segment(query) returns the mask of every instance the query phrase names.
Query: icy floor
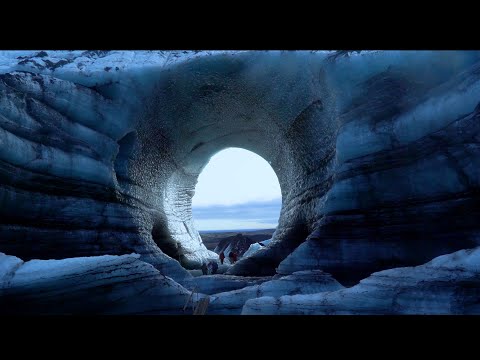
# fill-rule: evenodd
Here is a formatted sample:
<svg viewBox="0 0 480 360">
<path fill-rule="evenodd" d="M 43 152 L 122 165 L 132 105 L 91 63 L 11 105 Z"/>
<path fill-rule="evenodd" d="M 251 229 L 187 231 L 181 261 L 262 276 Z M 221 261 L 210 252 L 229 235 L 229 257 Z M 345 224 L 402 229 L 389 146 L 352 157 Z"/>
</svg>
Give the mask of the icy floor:
<svg viewBox="0 0 480 360">
<path fill-rule="evenodd" d="M 229 269 L 231 265 L 227 264 L 221 264 L 223 265 L 219 265 L 219 267 L 217 271 L 217 274 L 224 274 Z M 188 270 L 191 275 L 195 277 L 202 276 L 203 276 L 202 270 L 198 269 L 193 269 L 195 270 Z"/>
</svg>

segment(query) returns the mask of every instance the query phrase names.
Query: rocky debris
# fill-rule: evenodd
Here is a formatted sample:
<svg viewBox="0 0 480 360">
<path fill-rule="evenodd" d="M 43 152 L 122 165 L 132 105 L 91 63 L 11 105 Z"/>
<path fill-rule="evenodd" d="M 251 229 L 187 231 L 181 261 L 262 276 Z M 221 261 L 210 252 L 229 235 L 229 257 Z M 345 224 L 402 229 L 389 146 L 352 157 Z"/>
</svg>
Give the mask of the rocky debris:
<svg viewBox="0 0 480 360">
<path fill-rule="evenodd" d="M 250 286 L 237 290 L 215 294 L 210 297 L 210 304 L 208 310 L 208 314 L 225 315 L 233 315 L 240 314 L 244 305 L 247 300 L 267 296 L 278 297 L 282 295 L 307 294 L 313 294 L 326 291 L 334 291 L 344 288 L 331 275 L 318 270 L 312 271 L 300 271 L 288 276 L 278 278 L 278 279 L 266 281 L 260 284 Z"/>
<path fill-rule="evenodd" d="M 60 260 L 32 260 L 25 262 L 18 258 L 0 253 L 0 313 L 4 315 L 9 314 L 153 314 L 183 314 L 183 308 L 191 293 L 170 278 L 162 275 L 151 265 L 139 260 L 140 255 L 136 254 L 117 256 L 103 256 L 72 258 Z M 195 301 L 204 296 L 197 293 Z"/>
<path fill-rule="evenodd" d="M 242 314 L 250 315 L 254 314 L 271 315 L 283 314 L 294 315 L 372 314 L 480 314 L 480 246 L 474 249 L 461 250 L 451 254 L 440 256 L 425 264 L 415 267 L 394 268 L 375 273 L 363 280 L 356 286 L 336 291 L 329 291 L 316 294 L 273 297 L 265 297 L 248 300 L 242 310 Z"/>
</svg>

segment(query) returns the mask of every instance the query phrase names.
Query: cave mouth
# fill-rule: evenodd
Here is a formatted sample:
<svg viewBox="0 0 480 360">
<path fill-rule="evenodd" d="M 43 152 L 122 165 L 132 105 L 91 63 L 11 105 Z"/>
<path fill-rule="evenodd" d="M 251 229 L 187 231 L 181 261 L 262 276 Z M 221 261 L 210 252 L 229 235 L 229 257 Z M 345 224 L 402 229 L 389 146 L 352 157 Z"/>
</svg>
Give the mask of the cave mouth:
<svg viewBox="0 0 480 360">
<path fill-rule="evenodd" d="M 279 182 L 275 172 L 269 163 L 264 158 L 253 152 L 242 148 L 231 147 L 222 150 L 213 155 L 204 167 L 198 177 L 192 202 L 192 219 L 195 227 L 199 232 L 202 241 L 206 248 L 219 256 L 222 252 L 225 257 L 223 264 L 230 265 L 244 256 L 249 256 L 269 242 L 278 224 L 282 202 L 282 196 Z M 230 253 L 234 253 L 236 258 L 229 258 Z"/>
<path fill-rule="evenodd" d="M 236 237 L 229 249 L 228 244 L 222 247 L 228 250 L 227 257 L 230 251 L 237 253 L 238 259 L 246 252 L 251 244 L 272 238 L 278 223 L 282 206 L 282 196 L 279 180 L 270 163 L 256 153 L 239 147 L 222 147 L 201 158 L 195 158 L 196 172 L 187 172 L 184 168 L 180 168 L 171 175 L 167 183 L 163 204 L 164 215 L 157 218 L 152 227 L 152 239 L 165 254 L 177 260 L 187 269 L 199 269 L 204 262 L 219 261 L 219 255 L 222 251 L 216 246 L 226 237 Z M 269 230 L 261 235 L 258 230 Z"/>
<path fill-rule="evenodd" d="M 229 231 L 254 230 L 277 227 L 280 212 L 282 196 L 278 179 L 274 171 L 268 162 L 260 156 L 250 151 L 240 148 L 227 148 L 215 154 L 203 169 L 199 176 L 195 189 L 195 193 L 192 199 L 192 212 L 196 229 L 200 231 Z"/>
</svg>

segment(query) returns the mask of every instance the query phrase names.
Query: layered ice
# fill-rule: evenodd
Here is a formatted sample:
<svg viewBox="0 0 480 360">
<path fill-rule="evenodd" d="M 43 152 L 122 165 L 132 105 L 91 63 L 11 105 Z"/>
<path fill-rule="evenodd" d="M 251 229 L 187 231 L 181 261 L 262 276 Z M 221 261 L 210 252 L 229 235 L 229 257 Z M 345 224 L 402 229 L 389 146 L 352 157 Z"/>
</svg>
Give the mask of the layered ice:
<svg viewBox="0 0 480 360">
<path fill-rule="evenodd" d="M 242 314 L 287 314 L 291 315 L 354 314 L 454 314 L 477 314 L 480 310 L 480 288 L 479 284 L 480 258 L 480 247 L 475 249 L 461 250 L 452 254 L 440 256 L 425 264 L 415 267 L 396 268 L 375 273 L 363 280 L 356 286 L 336 291 L 330 291 L 307 295 L 286 295 L 278 297 L 264 297 L 248 300 L 243 308 Z"/>
<path fill-rule="evenodd" d="M 0 253 L 0 313 L 5 314 L 169 314 L 183 314 L 183 307 L 192 293 L 173 280 L 160 274 L 153 266 L 139 260 L 140 256 L 136 254 L 117 256 L 105 256 L 74 258 L 58 260 L 33 260 L 25 262 L 16 257 Z M 198 300 L 204 296 L 197 294 Z"/>
<path fill-rule="evenodd" d="M 268 160 L 278 177 L 282 191 L 282 209 L 277 230 L 267 247 L 243 257 L 227 271 L 230 275 L 269 276 L 307 270 L 324 270 L 345 284 L 353 284 L 372 273 L 389 267 L 417 265 L 445 253 L 478 245 L 480 131 L 479 120 L 479 51 L 365 51 L 361 53 L 213 51 L 0 51 L 0 217 L 0 250 L 27 260 L 127 254 L 134 252 L 163 273 L 181 282 L 190 278 L 184 267 L 192 269 L 216 256 L 205 248 L 192 221 L 191 202 L 198 175 L 212 155 L 229 146 L 248 149 Z"/>
</svg>

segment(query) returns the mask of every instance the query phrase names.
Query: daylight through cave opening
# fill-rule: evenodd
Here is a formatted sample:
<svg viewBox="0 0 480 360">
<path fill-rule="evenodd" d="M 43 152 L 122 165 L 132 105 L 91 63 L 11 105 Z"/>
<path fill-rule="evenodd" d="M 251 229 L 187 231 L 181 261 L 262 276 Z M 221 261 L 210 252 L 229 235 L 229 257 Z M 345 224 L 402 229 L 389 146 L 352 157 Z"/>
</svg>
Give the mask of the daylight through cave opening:
<svg viewBox="0 0 480 360">
<path fill-rule="evenodd" d="M 155 213 L 152 225 L 152 239 L 163 253 L 179 261 L 186 269 L 199 269 L 204 261 L 218 260 L 221 250 L 217 249 L 218 243 L 225 237 L 236 237 L 234 249 L 240 259 L 251 244 L 271 239 L 278 224 L 282 205 L 282 195 L 278 178 L 270 163 L 256 153 L 242 148 L 222 148 L 203 156 L 190 158 L 190 166 L 178 167 L 171 174 L 166 182 L 162 199 L 161 211 Z M 255 249 L 264 244 L 256 244 Z"/>
<path fill-rule="evenodd" d="M 205 166 L 199 176 L 192 201 L 192 213 L 195 227 L 200 233 L 201 238 L 207 249 L 213 251 L 217 254 L 224 252 L 228 261 L 228 254 L 232 251 L 240 257 L 244 255 L 252 244 L 258 243 L 252 250 L 264 245 L 264 241 L 270 239 L 278 223 L 282 201 L 281 189 L 277 176 L 271 166 L 265 159 L 253 152 L 240 148 L 228 148 L 216 153 Z"/>
</svg>

